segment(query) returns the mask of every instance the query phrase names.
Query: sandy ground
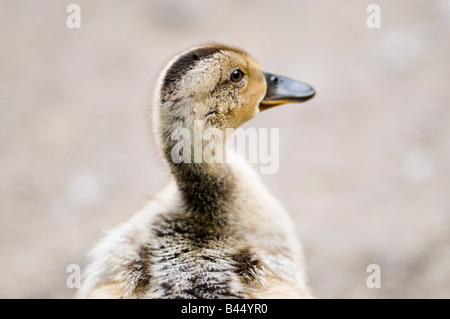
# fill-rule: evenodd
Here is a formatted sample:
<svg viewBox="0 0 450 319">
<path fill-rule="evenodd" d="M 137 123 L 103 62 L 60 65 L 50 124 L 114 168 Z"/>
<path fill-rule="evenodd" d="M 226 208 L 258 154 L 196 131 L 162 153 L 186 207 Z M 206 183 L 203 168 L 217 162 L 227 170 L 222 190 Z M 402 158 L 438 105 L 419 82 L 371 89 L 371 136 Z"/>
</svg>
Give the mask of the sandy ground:
<svg viewBox="0 0 450 319">
<path fill-rule="evenodd" d="M 280 170 L 262 178 L 290 212 L 304 245 L 310 283 L 316 295 L 322 298 L 450 298 L 450 62 L 450 1 L 377 1 L 381 8 L 381 29 L 369 29 L 366 24 L 368 1 L 142 1 L 78 0 L 81 10 L 81 29 L 66 28 L 66 6 L 74 1 L 38 0 L 0 0 L 0 298 L 69 298 L 76 292 L 66 286 L 68 264 L 86 265 L 86 253 L 99 239 L 103 232 L 126 218 L 164 185 L 167 178 L 151 143 L 148 99 L 159 71 L 173 55 L 191 46 L 208 41 L 218 41 L 240 46 L 252 54 L 267 70 L 308 82 L 317 89 L 317 96 L 306 104 L 285 106 L 259 114 L 245 127 L 280 128 Z M 366 284 L 369 264 L 378 264 L 381 270 L 381 288 L 369 289 Z"/>
</svg>

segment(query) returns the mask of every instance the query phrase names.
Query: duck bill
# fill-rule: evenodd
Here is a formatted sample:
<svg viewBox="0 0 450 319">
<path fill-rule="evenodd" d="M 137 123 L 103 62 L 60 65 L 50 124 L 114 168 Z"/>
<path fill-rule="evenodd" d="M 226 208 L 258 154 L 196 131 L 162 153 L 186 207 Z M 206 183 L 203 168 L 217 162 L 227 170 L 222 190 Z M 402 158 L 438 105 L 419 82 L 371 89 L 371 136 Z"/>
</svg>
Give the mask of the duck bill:
<svg viewBox="0 0 450 319">
<path fill-rule="evenodd" d="M 298 103 L 306 101 L 313 97 L 315 93 L 314 89 L 309 85 L 305 83 L 285 77 L 265 72 L 263 72 L 267 86 L 266 94 L 259 107 L 260 111 L 262 111 L 286 103 Z"/>
</svg>

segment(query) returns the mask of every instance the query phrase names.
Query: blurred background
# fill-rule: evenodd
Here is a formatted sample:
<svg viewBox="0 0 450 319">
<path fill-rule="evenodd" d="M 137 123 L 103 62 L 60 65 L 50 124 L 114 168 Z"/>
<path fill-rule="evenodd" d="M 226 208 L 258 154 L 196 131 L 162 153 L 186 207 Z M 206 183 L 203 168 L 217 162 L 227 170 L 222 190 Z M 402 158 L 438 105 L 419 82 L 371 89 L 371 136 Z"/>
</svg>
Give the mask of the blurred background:
<svg viewBox="0 0 450 319">
<path fill-rule="evenodd" d="M 209 41 L 218 41 L 242 47 L 257 59 L 266 70 L 310 83 L 317 91 L 316 97 L 305 104 L 284 106 L 260 114 L 245 127 L 280 128 L 280 168 L 277 174 L 261 176 L 292 216 L 304 247 L 310 285 L 319 298 L 450 298 L 450 41 L 450 1 L 375 1 L 381 8 L 381 29 L 368 29 L 366 7 L 374 1 L 174 1 L 0 0 L 0 298 L 71 298 L 76 292 L 66 286 L 68 264 L 87 265 L 87 253 L 106 231 L 126 219 L 164 185 L 168 177 L 161 165 L 151 141 L 148 100 L 158 73 L 171 57 L 189 47 Z M 81 8 L 81 29 L 68 29 L 66 7 L 75 1 Z M 381 266 L 381 289 L 369 289 L 366 284 L 370 263 Z"/>
</svg>

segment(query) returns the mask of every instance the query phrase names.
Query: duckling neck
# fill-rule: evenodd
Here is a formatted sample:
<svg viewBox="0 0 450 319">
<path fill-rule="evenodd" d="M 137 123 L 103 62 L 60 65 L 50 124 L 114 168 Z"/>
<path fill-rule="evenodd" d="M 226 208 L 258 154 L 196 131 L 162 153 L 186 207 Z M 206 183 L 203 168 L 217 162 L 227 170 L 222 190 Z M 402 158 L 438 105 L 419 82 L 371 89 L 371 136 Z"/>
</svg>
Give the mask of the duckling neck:
<svg viewBox="0 0 450 319">
<path fill-rule="evenodd" d="M 191 208 L 194 212 L 198 212 L 207 218 L 219 218 L 224 216 L 218 216 L 224 212 L 224 204 L 230 200 L 233 188 L 233 180 L 231 172 L 227 165 L 217 165 L 212 168 L 210 164 L 202 163 L 183 163 L 172 169 L 172 173 L 175 178 L 178 187 L 183 197 L 185 205 Z"/>
<path fill-rule="evenodd" d="M 194 218 L 197 222 L 201 222 L 219 224 L 223 224 L 227 218 L 227 208 L 233 197 L 234 182 L 233 173 L 229 164 L 206 161 L 202 158 L 200 162 L 195 157 L 194 147 L 191 148 L 190 157 L 186 158 L 180 162 L 173 159 L 173 150 L 176 144 L 172 142 L 165 146 L 165 158 L 169 165 L 172 174 L 175 180 L 182 197 L 183 202 L 190 216 Z M 217 147 L 224 147 L 221 141 Z"/>
</svg>

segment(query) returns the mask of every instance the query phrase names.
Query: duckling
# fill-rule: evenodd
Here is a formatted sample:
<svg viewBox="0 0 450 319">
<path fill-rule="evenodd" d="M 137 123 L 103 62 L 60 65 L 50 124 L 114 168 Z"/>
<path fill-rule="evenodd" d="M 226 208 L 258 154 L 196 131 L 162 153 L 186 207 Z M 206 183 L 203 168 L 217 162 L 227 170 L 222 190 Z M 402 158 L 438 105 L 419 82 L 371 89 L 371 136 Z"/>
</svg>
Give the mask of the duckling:
<svg viewBox="0 0 450 319">
<path fill-rule="evenodd" d="M 172 177 L 166 187 L 128 220 L 110 232 L 91 252 L 92 262 L 85 268 L 83 284 L 78 293 L 78 298 L 309 298 L 313 297 L 306 278 L 302 250 L 289 215 L 278 201 L 266 188 L 255 171 L 247 164 L 239 161 L 220 163 L 208 161 L 194 161 L 193 151 L 189 161 L 174 161 L 172 152 L 176 142 L 173 138 L 173 133 L 183 128 L 193 132 L 195 121 L 201 121 L 204 130 L 212 128 L 225 132 L 227 128 L 237 128 L 260 112 L 288 102 L 303 102 L 314 96 L 315 92 L 308 84 L 262 71 L 261 66 L 248 54 L 240 48 L 214 43 L 194 47 L 173 58 L 161 73 L 154 92 L 153 111 L 153 131 L 160 154 Z"/>
</svg>

